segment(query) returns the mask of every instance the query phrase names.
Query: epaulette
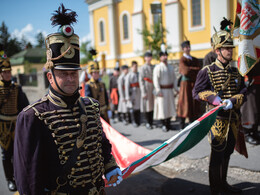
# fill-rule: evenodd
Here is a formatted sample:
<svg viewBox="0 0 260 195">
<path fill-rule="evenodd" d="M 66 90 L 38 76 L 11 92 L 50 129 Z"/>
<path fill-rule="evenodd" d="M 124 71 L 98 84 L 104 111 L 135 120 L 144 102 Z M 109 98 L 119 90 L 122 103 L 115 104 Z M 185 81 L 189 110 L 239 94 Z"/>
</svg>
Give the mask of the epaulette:
<svg viewBox="0 0 260 195">
<path fill-rule="evenodd" d="M 204 70 L 206 67 L 209 71 L 209 67 L 213 65 L 214 65 L 215 62 L 213 62 L 210 64 L 205 66 L 200 70 Z"/>
<path fill-rule="evenodd" d="M 31 107 L 32 108 L 37 105 L 48 100 L 46 96 L 43 97 L 38 101 L 29 105 L 23 109 L 24 112 L 28 111 Z"/>
</svg>

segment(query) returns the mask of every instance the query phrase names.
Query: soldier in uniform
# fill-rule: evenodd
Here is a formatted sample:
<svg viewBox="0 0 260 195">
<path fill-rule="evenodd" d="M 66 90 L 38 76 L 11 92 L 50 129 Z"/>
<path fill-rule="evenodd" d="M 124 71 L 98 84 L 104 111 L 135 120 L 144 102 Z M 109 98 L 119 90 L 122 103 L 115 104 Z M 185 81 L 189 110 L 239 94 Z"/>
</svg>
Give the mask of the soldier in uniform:
<svg viewBox="0 0 260 195">
<path fill-rule="evenodd" d="M 227 173 L 230 156 L 233 152 L 237 137 L 240 120 L 240 107 L 244 100 L 244 94 L 247 92 L 242 78 L 239 73 L 237 68 L 231 66 L 232 57 L 234 45 L 230 33 L 226 31 L 219 31 L 213 35 L 214 48 L 218 56 L 215 62 L 206 66 L 198 73 L 195 85 L 193 89 L 193 97 L 198 100 L 207 102 L 209 107 L 215 106 L 224 103 L 225 106 L 223 110 L 219 111 L 217 118 L 209 133 L 209 138 L 211 145 L 211 153 L 209 165 L 209 178 L 211 193 L 214 194 L 219 194 L 220 192 L 237 193 L 242 191 L 236 187 L 230 186 L 227 182 Z"/>
<path fill-rule="evenodd" d="M 47 61 L 44 67 L 50 71 L 46 74 L 50 84 L 50 88 L 48 92 L 44 97 L 23 109 L 18 116 L 16 128 L 17 135 L 15 136 L 14 151 L 14 161 L 15 177 L 19 193 L 25 195 L 63 195 L 67 194 L 74 195 L 84 195 L 105 194 L 104 189 L 104 182 L 102 177 L 103 173 L 108 181 L 115 176 L 115 181 L 111 181 L 113 186 L 117 185 L 122 180 L 121 176 L 121 172 L 111 154 L 111 146 L 102 129 L 102 125 L 100 121 L 100 106 L 98 101 L 88 97 L 80 98 L 79 91 L 79 87 L 78 70 L 80 70 L 79 57 L 79 37 L 75 34 L 70 24 L 76 21 L 76 13 L 64 8 L 63 3 L 53 16 L 51 20 L 53 25 L 60 25 L 60 32 L 48 35 L 46 39 L 47 55 Z"/>
<path fill-rule="evenodd" d="M 141 67 L 140 72 L 139 79 L 141 94 L 141 112 L 143 112 L 147 121 L 146 126 L 147 129 L 152 129 L 153 127 L 153 117 L 154 101 L 154 97 L 153 92 L 154 88 L 153 83 L 153 71 L 154 67 L 151 63 L 152 57 L 152 53 L 150 52 L 146 52 L 144 56 L 145 64 Z"/>
<path fill-rule="evenodd" d="M 127 108 L 130 110 L 131 120 L 133 122 L 133 126 L 137 128 L 140 124 L 140 89 L 138 75 L 139 77 L 138 69 L 138 65 L 136 61 L 132 61 L 132 71 L 129 73 L 127 75 L 125 79 L 125 92 L 127 104 Z"/>
<path fill-rule="evenodd" d="M 110 124 L 109 117 L 108 118 L 109 104 L 107 92 L 105 85 L 100 79 L 99 65 L 98 62 L 92 61 L 94 62 L 89 63 L 88 68 L 88 72 L 91 76 L 90 80 L 86 83 L 85 88 L 85 96 L 94 98 L 95 99 L 99 101 L 100 107 L 100 114 L 103 119 L 108 123 Z"/>
<path fill-rule="evenodd" d="M 194 86 L 197 74 L 201 67 L 199 63 L 198 59 L 190 55 L 190 42 L 188 41 L 184 41 L 181 45 L 183 52 L 184 52 L 182 58 L 181 56 L 179 67 L 179 71 L 181 75 L 180 90 L 177 109 L 177 114 L 181 121 L 181 129 L 184 129 L 185 125 L 185 119 L 188 118 L 190 122 L 192 122 L 199 116 L 200 112 L 200 103 L 192 98 L 192 90 Z"/>
<path fill-rule="evenodd" d="M 157 120 L 161 120 L 162 124 L 163 124 L 162 128 L 163 132 L 166 132 L 170 130 L 170 121 L 172 116 L 176 115 L 175 103 L 174 98 L 175 100 L 174 95 L 173 88 L 177 92 L 178 92 L 177 81 L 174 71 L 174 70 L 173 66 L 169 65 L 167 62 L 168 55 L 166 51 L 162 51 L 159 53 L 160 59 L 160 64 L 156 65 L 153 72 L 153 80 L 155 91 L 154 113 L 154 119 Z"/>
<path fill-rule="evenodd" d="M 115 113 L 118 109 L 119 94 L 118 93 L 118 86 L 117 82 L 119 75 L 119 69 L 117 66 L 115 69 L 114 67 L 114 71 L 113 74 L 110 79 L 109 85 L 110 91 L 109 89 L 110 93 L 110 98 L 111 100 L 110 105 L 112 113 L 112 117 L 111 118 L 114 123 L 115 121 Z M 119 116 L 118 115 L 118 118 L 119 120 Z M 119 115 L 119 113 L 117 114 Z"/>
<path fill-rule="evenodd" d="M 13 149 L 15 130 L 15 126 L 18 113 L 25 107 L 29 104 L 28 100 L 26 96 L 21 87 L 17 84 L 11 81 L 12 76 L 11 71 L 11 65 L 9 60 L 3 50 L 0 53 L 0 75 L 1 79 L 0 84 L 0 144 L 2 152 L 2 160 L 4 171 L 8 186 L 9 191 L 16 191 L 16 185 L 14 180 L 13 165 Z"/>
</svg>

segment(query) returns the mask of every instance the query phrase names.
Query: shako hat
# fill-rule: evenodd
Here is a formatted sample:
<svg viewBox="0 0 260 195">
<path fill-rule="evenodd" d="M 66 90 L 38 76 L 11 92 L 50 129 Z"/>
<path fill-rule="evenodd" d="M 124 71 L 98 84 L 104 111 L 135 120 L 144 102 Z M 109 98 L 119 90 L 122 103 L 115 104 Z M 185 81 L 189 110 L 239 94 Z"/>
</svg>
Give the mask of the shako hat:
<svg viewBox="0 0 260 195">
<path fill-rule="evenodd" d="M 1 51 L 0 52 L 0 72 L 5 71 L 11 70 L 11 66 L 9 58 L 7 56 L 3 50 Z"/>
<path fill-rule="evenodd" d="M 226 31 L 222 30 L 221 30 L 217 32 L 212 36 L 212 40 L 214 45 L 214 49 L 217 49 L 223 47 L 229 47 L 234 48 L 235 46 L 233 44 L 233 40 L 230 33 Z"/>
<path fill-rule="evenodd" d="M 80 56 L 79 39 L 78 35 L 74 34 L 74 30 L 71 25 L 72 24 L 77 22 L 76 18 L 77 16 L 76 12 L 65 8 L 63 4 L 54 12 L 51 18 L 52 24 L 54 26 L 59 26 L 59 32 L 48 35 L 46 39 L 45 39 L 47 59 L 45 66 L 46 69 L 71 70 L 80 70 Z"/>
<path fill-rule="evenodd" d="M 91 74 L 93 72 L 99 71 L 99 65 L 97 61 L 92 61 L 88 63 L 88 73 Z"/>
<path fill-rule="evenodd" d="M 227 20 L 224 16 L 223 19 L 220 24 L 221 27 L 219 28 L 222 29 L 214 34 L 213 33 L 212 40 L 214 48 L 215 49 L 217 49 L 223 47 L 229 47 L 234 48 L 233 40 L 231 34 L 231 25 L 234 24 L 230 21 L 232 20 Z"/>
</svg>

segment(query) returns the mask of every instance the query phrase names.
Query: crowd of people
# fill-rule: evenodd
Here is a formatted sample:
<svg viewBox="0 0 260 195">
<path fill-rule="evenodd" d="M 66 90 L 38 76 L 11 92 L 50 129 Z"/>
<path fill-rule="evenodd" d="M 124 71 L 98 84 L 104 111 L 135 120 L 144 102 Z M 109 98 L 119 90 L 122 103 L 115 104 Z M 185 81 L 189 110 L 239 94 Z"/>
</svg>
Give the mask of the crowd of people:
<svg viewBox="0 0 260 195">
<path fill-rule="evenodd" d="M 11 63 L 5 54 L 1 51 L 0 66 L 0 143 L 2 151 L 3 166 L 9 190 L 14 191 L 18 190 L 20 194 L 40 195 L 64 194 L 77 195 L 96 194 L 105 195 L 105 183 L 103 177 L 107 179 L 109 185 L 117 186 L 123 180 L 122 173 L 111 152 L 111 145 L 102 129 L 101 117 L 108 123 L 115 120 L 115 116 L 125 124 L 133 123 L 135 128 L 141 124 L 141 113 L 145 115 L 147 129 L 153 129 L 154 120 L 161 120 L 163 132 L 171 130 L 170 121 L 173 116 L 177 116 L 180 120 L 180 128 L 185 128 L 185 120 L 194 121 L 199 115 L 200 102 L 206 102 L 207 109 L 223 104 L 223 110 L 219 111 L 215 122 L 209 131 L 211 150 L 209 166 L 209 180 L 211 194 L 218 194 L 222 192 L 235 193 L 240 193 L 242 190 L 227 184 L 227 175 L 230 156 L 233 152 L 235 145 L 242 144 L 239 146 L 241 154 L 246 154 L 243 143 L 237 141 L 242 135 L 240 122 L 242 113 L 242 124 L 246 139 L 250 143 L 256 145 L 260 143 L 258 128 L 259 122 L 259 63 L 248 73 L 246 82 L 239 73 L 237 68 L 231 65 L 234 45 L 230 32 L 221 29 L 212 36 L 212 45 L 215 54 L 208 58 L 203 68 L 197 59 L 190 55 L 190 41 L 184 41 L 181 45 L 183 53 L 179 66 L 180 80 L 176 77 L 174 67 L 168 63 L 168 53 L 164 49 L 160 53 L 160 63 L 155 66 L 151 64 L 152 58 L 152 53 L 147 51 L 144 55 L 144 63 L 138 71 L 138 63 L 133 61 L 130 68 L 126 65 L 115 68 L 111 77 L 108 91 L 101 77 L 98 62 L 91 62 L 88 66 L 89 77 L 85 77 L 79 89 L 79 73 L 80 67 L 79 37 L 75 34 L 71 24 L 76 22 L 77 13 L 61 5 L 51 18 L 52 25 L 59 26 L 59 32 L 48 35 L 46 39 L 47 59 L 45 66 L 50 87 L 46 95 L 30 105 L 25 94 L 18 84 L 11 82 Z M 176 105 L 175 98 L 177 94 L 179 98 Z M 212 58 L 212 62 L 207 61 Z"/>
</svg>

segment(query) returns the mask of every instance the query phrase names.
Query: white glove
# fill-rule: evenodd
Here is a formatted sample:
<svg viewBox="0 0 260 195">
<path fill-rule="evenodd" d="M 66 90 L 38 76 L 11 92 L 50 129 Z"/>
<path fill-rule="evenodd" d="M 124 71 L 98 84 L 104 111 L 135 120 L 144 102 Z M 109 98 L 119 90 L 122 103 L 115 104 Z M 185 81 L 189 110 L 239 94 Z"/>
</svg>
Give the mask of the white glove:
<svg viewBox="0 0 260 195">
<path fill-rule="evenodd" d="M 227 110 L 234 108 L 233 107 L 233 105 L 231 101 L 232 100 L 226 99 L 222 102 L 227 105 L 222 109 Z"/>
<path fill-rule="evenodd" d="M 118 175 L 117 177 L 117 181 L 115 183 L 111 184 L 109 184 L 109 186 L 113 185 L 113 187 L 114 187 L 119 184 L 120 184 L 123 179 L 122 177 L 122 173 L 120 169 L 118 168 L 114 169 L 113 170 L 109 172 L 105 175 L 108 182 L 110 181 L 110 178 L 114 175 Z"/>
<path fill-rule="evenodd" d="M 212 103 L 213 105 L 218 106 L 222 101 L 222 99 L 218 96 L 216 96 Z"/>
<path fill-rule="evenodd" d="M 110 110 L 107 111 L 108 117 L 108 118 L 112 118 L 112 111 Z"/>
</svg>

